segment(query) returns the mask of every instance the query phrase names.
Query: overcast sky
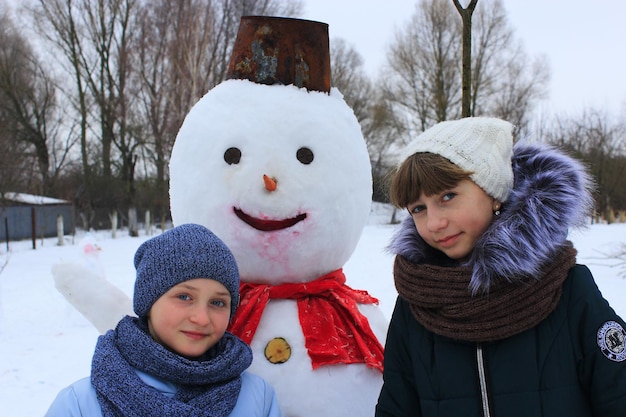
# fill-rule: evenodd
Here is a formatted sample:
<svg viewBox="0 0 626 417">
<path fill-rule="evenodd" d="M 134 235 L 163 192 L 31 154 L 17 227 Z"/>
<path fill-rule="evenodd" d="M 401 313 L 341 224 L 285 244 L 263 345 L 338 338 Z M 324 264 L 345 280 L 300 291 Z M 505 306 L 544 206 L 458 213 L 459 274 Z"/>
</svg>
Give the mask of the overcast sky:
<svg viewBox="0 0 626 417">
<path fill-rule="evenodd" d="M 532 56 L 547 55 L 551 70 L 550 98 L 544 105 L 543 109 L 550 112 L 577 114 L 584 108 L 591 107 L 607 110 L 616 116 L 626 114 L 626 24 L 626 0 L 503 0 L 511 26 L 516 32 L 517 38 L 522 41 L 528 54 Z M 394 39 L 394 31 L 405 26 L 414 12 L 419 0 L 305 0 L 304 18 L 329 23 L 330 38 L 341 37 L 363 55 L 366 72 L 375 77 L 385 60 L 386 47 Z M 21 0 L 0 0 L 9 4 L 17 4 Z"/>
<path fill-rule="evenodd" d="M 511 25 L 530 56 L 546 54 L 551 68 L 550 99 L 543 108 L 548 111 L 578 114 L 583 108 L 591 106 L 607 110 L 612 114 L 626 114 L 626 22 L 626 2 L 619 0 L 505 0 L 504 4 Z M 342 37 L 364 57 L 366 72 L 375 76 L 385 60 L 386 45 L 393 40 L 394 31 L 406 25 L 419 0 L 305 0 L 305 18 L 329 23 L 330 37 Z"/>
</svg>

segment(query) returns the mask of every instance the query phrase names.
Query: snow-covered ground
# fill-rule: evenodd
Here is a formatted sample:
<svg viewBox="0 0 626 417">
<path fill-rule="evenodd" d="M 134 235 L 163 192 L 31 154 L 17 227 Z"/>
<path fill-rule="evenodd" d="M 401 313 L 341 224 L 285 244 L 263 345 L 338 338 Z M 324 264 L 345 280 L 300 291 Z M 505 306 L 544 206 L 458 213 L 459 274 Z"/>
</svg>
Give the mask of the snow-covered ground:
<svg viewBox="0 0 626 417">
<path fill-rule="evenodd" d="M 89 374 L 91 358 L 98 334 L 95 328 L 72 307 L 55 288 L 50 270 L 52 265 L 62 260 L 81 260 L 84 256 L 78 244 L 84 237 L 84 233 L 79 233 L 74 237 L 66 237 L 64 246 L 58 246 L 56 238 L 37 241 L 37 249 L 33 250 L 31 241 L 11 243 L 9 254 L 4 243 L 0 246 L 0 266 L 9 260 L 0 274 L 0 415 L 10 417 L 31 417 L 43 415 L 58 391 L 74 381 Z M 386 224 L 392 215 L 383 207 L 375 205 L 369 222 L 353 255 L 344 268 L 350 287 L 366 290 L 379 299 L 384 314 L 390 318 L 396 295 L 392 277 L 392 257 L 384 251 L 395 226 Z M 622 317 L 626 317 L 626 286 L 625 269 L 613 255 L 623 251 L 626 244 L 626 224 L 600 225 L 591 225 L 587 230 L 573 232 L 570 237 L 579 251 L 578 261 L 590 267 L 604 296 Z M 92 234 L 101 250 L 96 262 L 105 270 L 107 279 L 131 296 L 134 282 L 134 270 L 132 261 L 136 248 L 149 237 L 144 233 L 132 238 L 122 231 L 113 240 L 110 232 L 103 231 Z"/>
</svg>

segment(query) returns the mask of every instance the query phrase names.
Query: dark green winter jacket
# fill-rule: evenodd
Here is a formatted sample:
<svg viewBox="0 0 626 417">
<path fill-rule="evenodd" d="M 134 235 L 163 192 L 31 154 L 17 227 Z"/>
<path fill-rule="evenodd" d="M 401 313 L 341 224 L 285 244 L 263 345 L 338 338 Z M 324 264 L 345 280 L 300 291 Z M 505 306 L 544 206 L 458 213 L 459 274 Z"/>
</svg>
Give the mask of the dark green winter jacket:
<svg viewBox="0 0 626 417">
<path fill-rule="evenodd" d="M 598 334 L 606 323 L 615 322 L 624 329 L 626 325 L 615 313 L 601 295 L 588 269 L 582 265 L 571 269 L 563 288 L 561 299 L 556 309 L 538 326 L 505 340 L 480 345 L 473 343 L 457 341 L 430 333 L 414 319 L 406 302 L 398 298 L 386 341 L 384 384 L 376 410 L 376 416 L 473 417 L 493 416 L 502 417 L 573 417 L 584 416 L 611 417 L 626 416 L 626 366 L 623 336 L 615 335 L 612 352 L 623 355 L 610 360 L 599 348 Z"/>
</svg>

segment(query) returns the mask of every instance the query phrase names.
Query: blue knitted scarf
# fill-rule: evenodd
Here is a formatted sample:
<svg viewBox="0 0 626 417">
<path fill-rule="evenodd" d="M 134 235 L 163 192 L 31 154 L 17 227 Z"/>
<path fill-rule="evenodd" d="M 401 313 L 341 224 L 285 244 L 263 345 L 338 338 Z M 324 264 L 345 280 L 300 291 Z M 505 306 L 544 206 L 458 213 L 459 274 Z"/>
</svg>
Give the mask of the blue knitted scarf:
<svg viewBox="0 0 626 417">
<path fill-rule="evenodd" d="M 99 337 L 92 362 L 91 382 L 95 389 L 104 417 L 115 416 L 139 417 L 152 416 L 196 416 L 225 417 L 230 414 L 236 403 L 241 387 L 241 373 L 251 365 L 252 355 L 249 346 L 228 331 L 219 342 L 198 360 L 190 360 L 168 350 L 153 340 L 145 323 L 134 317 L 127 316 L 119 322 L 116 328 Z M 136 373 L 135 369 L 175 384 L 178 390 L 173 397 L 166 396 L 143 382 Z"/>
</svg>

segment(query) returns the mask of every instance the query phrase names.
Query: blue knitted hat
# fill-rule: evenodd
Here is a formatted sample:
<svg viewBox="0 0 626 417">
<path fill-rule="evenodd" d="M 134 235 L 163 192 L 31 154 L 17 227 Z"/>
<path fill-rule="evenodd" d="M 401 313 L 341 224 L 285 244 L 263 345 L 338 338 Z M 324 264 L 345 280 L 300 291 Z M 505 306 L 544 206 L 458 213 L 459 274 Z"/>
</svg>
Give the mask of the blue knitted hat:
<svg viewBox="0 0 626 417">
<path fill-rule="evenodd" d="M 199 278 L 208 278 L 219 282 L 227 288 L 231 296 L 231 318 L 237 307 L 239 299 L 239 272 L 234 256 L 227 246 L 214 234 L 208 229 L 203 226 L 195 224 L 183 224 L 146 241 L 138 248 L 134 258 L 134 263 L 136 270 L 136 279 L 134 291 L 133 306 L 135 313 L 141 318 L 146 317 L 154 302 L 172 287 L 184 281 Z"/>
</svg>

